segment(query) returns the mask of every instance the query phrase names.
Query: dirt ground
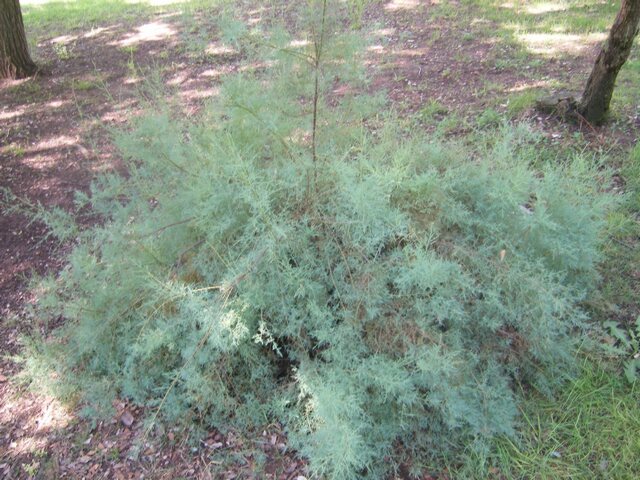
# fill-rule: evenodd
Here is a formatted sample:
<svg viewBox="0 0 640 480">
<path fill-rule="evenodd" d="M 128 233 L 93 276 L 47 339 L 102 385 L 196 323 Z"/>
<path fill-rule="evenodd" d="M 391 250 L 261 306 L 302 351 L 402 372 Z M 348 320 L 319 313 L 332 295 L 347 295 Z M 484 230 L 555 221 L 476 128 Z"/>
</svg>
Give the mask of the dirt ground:
<svg viewBox="0 0 640 480">
<path fill-rule="evenodd" d="M 37 47 L 37 58 L 43 71 L 31 80 L 0 81 L 0 187 L 30 202 L 71 209 L 75 190 L 87 191 L 95 174 L 120 166 L 117 154 L 110 142 L 108 128 L 123 125 L 144 108 L 144 81 L 149 71 L 159 72 L 161 83 L 175 94 L 186 116 L 196 113 L 206 99 L 216 94 L 221 77 L 239 69 L 242 60 L 226 52 L 216 40 L 215 27 L 202 24 L 211 40 L 202 53 L 196 55 L 184 46 L 188 33 L 179 16 L 164 13 L 131 25 L 104 25 L 88 31 L 69 32 L 66 37 L 44 39 Z M 227 433 L 211 432 L 194 445 L 188 432 L 166 432 L 144 439 L 141 417 L 143 412 L 123 402 L 116 405 L 118 415 L 109 421 L 92 424 L 61 405 L 53 398 L 24 389 L 15 377 L 19 367 L 12 357 L 20 353 L 19 337 L 31 327 L 26 324 L 28 306 L 35 298 L 27 284 L 34 274 L 56 273 L 64 263 L 65 248 L 49 237 L 42 225 L 0 203 L 0 351 L 0 478 L 203 478 L 251 478 L 304 479 L 305 465 L 286 445 L 285 436 L 277 424 L 262 432 Z M 491 24 L 462 38 L 457 22 L 443 17 L 434 21 L 427 1 L 395 0 L 376 4 L 364 14 L 364 26 L 375 26 L 368 58 L 374 88 L 386 90 L 391 101 L 399 108 L 416 114 L 427 105 L 443 105 L 428 112 L 436 121 L 425 123 L 424 130 L 434 130 L 438 122 L 454 114 L 460 121 L 451 123 L 450 136 L 465 130 L 466 120 L 489 108 L 505 112 L 507 94 L 527 89 L 535 79 L 554 79 L 579 88 L 597 52 L 595 45 L 572 56 L 547 59 L 528 69 L 516 64 L 497 67 L 497 61 L 504 52 L 497 42 L 481 32 L 493 29 Z M 597 143 L 627 143 L 638 136 L 639 119 L 629 117 L 622 128 L 583 126 L 582 131 Z M 518 114 L 537 123 L 551 138 L 563 139 L 571 127 L 528 110 Z M 254 473 L 257 461 L 250 452 L 257 445 L 266 453 L 266 474 Z"/>
</svg>

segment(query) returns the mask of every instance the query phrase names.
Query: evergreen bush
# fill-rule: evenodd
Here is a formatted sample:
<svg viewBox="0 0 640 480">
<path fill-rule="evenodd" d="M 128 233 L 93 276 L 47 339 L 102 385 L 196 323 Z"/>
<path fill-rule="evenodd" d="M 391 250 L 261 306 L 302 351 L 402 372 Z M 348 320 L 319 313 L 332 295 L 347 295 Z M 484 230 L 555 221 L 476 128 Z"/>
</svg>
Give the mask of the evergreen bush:
<svg viewBox="0 0 640 480">
<path fill-rule="evenodd" d="M 89 196 L 78 195 L 78 204 L 103 220 L 80 233 L 62 274 L 48 281 L 40 306 L 40 315 L 62 315 L 67 321 L 54 340 L 40 345 L 62 380 L 79 386 L 87 406 L 98 412 L 118 396 L 158 410 L 163 421 L 246 427 L 279 420 L 287 427 L 291 441 L 309 460 L 312 473 L 329 479 L 380 478 L 402 465 L 421 465 L 468 448 L 486 449 L 493 436 L 515 434 L 520 385 L 548 391 L 569 373 L 588 318 L 580 307 L 595 282 L 599 232 L 610 198 L 600 193 L 598 165 L 582 157 L 538 169 L 532 168 L 532 134 L 524 127 L 503 127 L 484 149 L 439 142 L 404 129 L 379 98 L 335 91 L 347 79 L 362 79 L 357 68 L 328 54 L 333 49 L 349 57 L 345 35 L 321 33 L 326 59 L 317 60 L 317 38 L 291 52 L 294 39 L 279 31 L 269 39 L 269 68 L 227 80 L 218 99 L 196 120 L 183 120 L 166 108 L 139 119 L 131 129 L 117 133 L 116 142 L 128 164 L 128 175 L 106 174 L 95 183 Z"/>
</svg>

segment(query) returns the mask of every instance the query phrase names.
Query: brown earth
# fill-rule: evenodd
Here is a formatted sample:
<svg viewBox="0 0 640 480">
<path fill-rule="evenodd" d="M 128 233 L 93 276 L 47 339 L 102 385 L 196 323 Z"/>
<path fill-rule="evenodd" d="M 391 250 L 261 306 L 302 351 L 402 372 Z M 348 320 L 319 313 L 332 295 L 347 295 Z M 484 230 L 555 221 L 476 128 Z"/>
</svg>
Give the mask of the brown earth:
<svg viewBox="0 0 640 480">
<path fill-rule="evenodd" d="M 72 210 L 75 190 L 87 191 L 96 173 L 120 168 L 118 157 L 109 139 L 108 127 L 122 126 L 144 108 L 146 72 L 160 72 L 160 82 L 173 93 L 185 115 L 195 114 L 206 99 L 216 94 L 220 77 L 238 70 L 243 61 L 217 43 L 215 28 L 204 21 L 199 26 L 211 39 L 206 48 L 195 52 L 189 46 L 187 30 L 178 17 L 166 12 L 130 25 L 104 25 L 89 31 L 69 32 L 66 37 L 46 38 L 38 44 L 37 57 L 43 71 L 31 80 L 0 81 L 0 187 L 33 204 Z M 305 476 L 305 464 L 287 448 L 281 426 L 273 425 L 263 432 L 209 432 L 202 441 L 190 442 L 191 432 L 168 431 L 145 438 L 141 420 L 143 412 L 123 402 L 114 406 L 118 414 L 109 421 L 91 424 L 50 397 L 26 390 L 16 378 L 19 367 L 11 357 L 20 353 L 19 335 L 34 327 L 27 311 L 36 294 L 27 286 L 30 277 L 58 271 L 64 264 L 65 248 L 48 236 L 44 226 L 0 202 L 0 350 L 0 478 L 258 478 L 299 479 Z M 528 67 L 498 61 L 509 54 L 508 49 L 485 33 L 496 27 L 486 22 L 466 26 L 466 36 L 457 20 L 432 16 L 437 3 L 395 0 L 374 4 L 363 16 L 363 24 L 374 29 L 368 60 L 375 89 L 384 89 L 396 108 L 419 115 L 425 105 L 435 105 L 423 127 L 434 131 L 446 118 L 458 118 L 445 133 L 452 136 L 468 129 L 470 120 L 489 107 L 501 112 L 508 110 L 507 95 L 541 84 L 531 79 L 555 79 L 578 90 L 596 54 L 596 45 L 577 55 L 547 59 Z M 596 145 L 628 144 L 638 136 L 639 118 L 630 116 L 623 122 L 625 128 L 570 126 L 528 110 L 519 114 L 532 120 L 554 141 L 563 142 L 579 129 Z M 267 469 L 259 474 L 251 451 L 257 446 L 267 454 Z"/>
</svg>

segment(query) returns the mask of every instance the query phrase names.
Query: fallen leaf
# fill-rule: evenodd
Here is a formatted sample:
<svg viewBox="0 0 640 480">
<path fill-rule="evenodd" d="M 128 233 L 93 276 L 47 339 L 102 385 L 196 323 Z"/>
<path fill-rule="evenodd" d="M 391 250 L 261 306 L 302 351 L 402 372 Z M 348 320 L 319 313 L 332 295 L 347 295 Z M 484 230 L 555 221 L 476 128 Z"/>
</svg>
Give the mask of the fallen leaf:
<svg viewBox="0 0 640 480">
<path fill-rule="evenodd" d="M 88 463 L 91 459 L 89 456 L 85 455 L 83 456 L 81 456 L 78 460 L 78 462 L 84 464 Z"/>
<path fill-rule="evenodd" d="M 6 376 L 1 374 L 0 375 L 0 383 L 3 383 L 7 381 L 8 380 Z"/>
</svg>

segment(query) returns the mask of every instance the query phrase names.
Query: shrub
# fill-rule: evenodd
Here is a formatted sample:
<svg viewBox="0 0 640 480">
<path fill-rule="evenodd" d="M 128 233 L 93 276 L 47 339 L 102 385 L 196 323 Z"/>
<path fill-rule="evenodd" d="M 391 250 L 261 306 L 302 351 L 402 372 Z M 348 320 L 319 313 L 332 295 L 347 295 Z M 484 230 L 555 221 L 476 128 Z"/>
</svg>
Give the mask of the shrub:
<svg viewBox="0 0 640 480">
<path fill-rule="evenodd" d="M 442 144 L 401 129 L 397 117 L 377 114 L 385 106 L 368 96 L 320 97 L 315 145 L 310 130 L 314 89 L 303 80 L 314 72 L 292 61 L 273 65 L 274 78 L 240 76 L 227 82 L 219 99 L 197 120 L 183 121 L 166 109 L 140 119 L 130 131 L 118 133 L 116 142 L 128 164 L 128 176 L 105 175 L 95 183 L 90 196 L 78 196 L 79 206 L 87 206 L 103 221 L 80 234 L 65 269 L 49 286 L 40 308 L 42 315 L 63 315 L 68 321 L 57 333 L 58 340 L 43 345 L 63 381 L 76 382 L 90 407 L 100 412 L 117 395 L 158 410 L 165 421 L 196 422 L 220 427 L 258 425 L 277 419 L 286 424 L 291 441 L 309 460 L 313 473 L 333 479 L 378 478 L 402 464 L 419 464 L 469 448 L 486 448 L 495 435 L 512 435 L 517 427 L 518 383 L 547 392 L 570 372 L 587 316 L 578 306 L 593 286 L 598 255 L 598 234 L 609 198 L 599 193 L 597 166 L 581 157 L 539 170 L 531 169 L 531 135 L 524 127 L 503 129 L 483 152 L 452 144 Z M 336 85 L 327 68 L 320 80 L 320 92 Z"/>
</svg>

